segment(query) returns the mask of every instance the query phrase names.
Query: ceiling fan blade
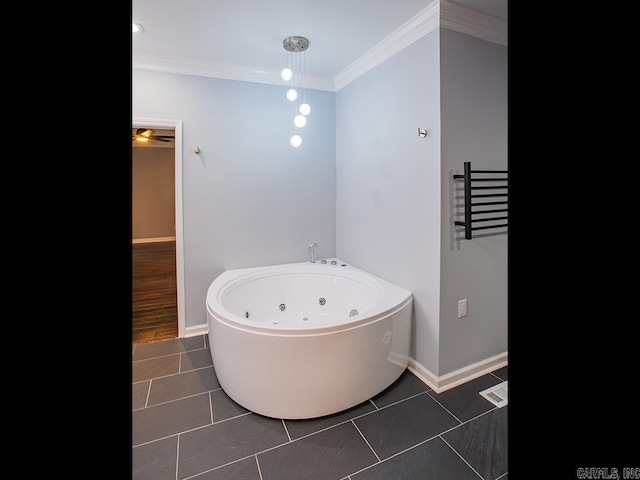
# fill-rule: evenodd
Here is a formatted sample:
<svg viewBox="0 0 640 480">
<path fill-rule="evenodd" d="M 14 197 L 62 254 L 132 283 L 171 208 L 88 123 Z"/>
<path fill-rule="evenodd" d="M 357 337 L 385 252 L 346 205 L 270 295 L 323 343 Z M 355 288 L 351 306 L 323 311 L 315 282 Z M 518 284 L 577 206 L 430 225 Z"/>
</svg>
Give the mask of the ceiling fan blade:
<svg viewBox="0 0 640 480">
<path fill-rule="evenodd" d="M 134 134 L 136 135 L 132 135 L 132 141 L 136 142 L 137 143 L 147 143 L 153 140 L 155 140 L 155 137 L 150 137 L 140 134 Z"/>
<path fill-rule="evenodd" d="M 138 128 L 136 131 L 135 136 L 140 136 L 148 138 L 151 138 L 154 131 L 155 130 L 150 129 Z"/>
<path fill-rule="evenodd" d="M 174 136 L 156 135 L 158 136 L 152 134 L 156 131 L 152 129 L 137 128 L 135 132 L 132 136 L 132 140 L 143 140 L 165 142 L 170 142 L 174 140 Z"/>
</svg>

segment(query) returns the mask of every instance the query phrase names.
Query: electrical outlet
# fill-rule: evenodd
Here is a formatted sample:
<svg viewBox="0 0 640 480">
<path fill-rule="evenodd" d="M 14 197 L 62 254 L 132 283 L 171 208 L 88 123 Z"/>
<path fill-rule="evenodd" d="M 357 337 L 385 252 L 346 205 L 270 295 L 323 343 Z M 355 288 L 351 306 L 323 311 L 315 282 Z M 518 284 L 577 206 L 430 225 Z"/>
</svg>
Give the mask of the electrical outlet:
<svg viewBox="0 0 640 480">
<path fill-rule="evenodd" d="M 462 317 L 467 316 L 467 299 L 463 299 L 458 301 L 458 318 Z"/>
</svg>

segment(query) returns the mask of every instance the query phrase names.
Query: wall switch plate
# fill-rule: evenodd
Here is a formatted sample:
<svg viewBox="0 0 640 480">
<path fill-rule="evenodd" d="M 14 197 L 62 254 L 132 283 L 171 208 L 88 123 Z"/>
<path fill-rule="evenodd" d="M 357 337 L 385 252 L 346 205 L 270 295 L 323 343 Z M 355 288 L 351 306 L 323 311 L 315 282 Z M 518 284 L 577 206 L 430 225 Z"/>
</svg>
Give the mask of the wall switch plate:
<svg viewBox="0 0 640 480">
<path fill-rule="evenodd" d="M 458 318 L 462 317 L 467 316 L 467 299 L 463 299 L 458 301 Z"/>
</svg>

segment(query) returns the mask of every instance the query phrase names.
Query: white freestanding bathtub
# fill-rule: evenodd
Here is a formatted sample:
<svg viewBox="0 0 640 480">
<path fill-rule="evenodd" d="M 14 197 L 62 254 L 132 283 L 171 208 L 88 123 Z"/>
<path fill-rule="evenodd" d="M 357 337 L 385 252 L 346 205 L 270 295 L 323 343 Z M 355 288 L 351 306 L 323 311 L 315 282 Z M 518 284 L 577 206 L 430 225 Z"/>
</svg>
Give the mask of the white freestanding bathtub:
<svg viewBox="0 0 640 480">
<path fill-rule="evenodd" d="M 298 419 L 318 417 L 338 412 L 360 404 L 383 390 L 395 381 L 408 366 L 413 300 L 411 292 L 336 259 L 330 259 L 323 263 L 299 263 L 230 270 L 224 272 L 211 283 L 206 296 L 208 335 L 214 367 L 219 383 L 227 395 L 240 405 L 258 414 L 281 419 Z"/>
</svg>

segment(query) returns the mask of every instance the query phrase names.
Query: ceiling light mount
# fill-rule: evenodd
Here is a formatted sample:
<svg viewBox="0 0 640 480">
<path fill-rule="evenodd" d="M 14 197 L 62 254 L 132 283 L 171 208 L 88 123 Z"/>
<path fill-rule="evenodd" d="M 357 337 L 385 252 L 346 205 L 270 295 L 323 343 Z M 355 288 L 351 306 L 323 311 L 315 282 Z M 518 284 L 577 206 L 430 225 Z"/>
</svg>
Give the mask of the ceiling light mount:
<svg viewBox="0 0 640 480">
<path fill-rule="evenodd" d="M 291 36 L 283 39 L 283 48 L 290 52 L 297 52 L 306 51 L 309 47 L 309 41 L 307 38 L 300 36 Z"/>
</svg>

